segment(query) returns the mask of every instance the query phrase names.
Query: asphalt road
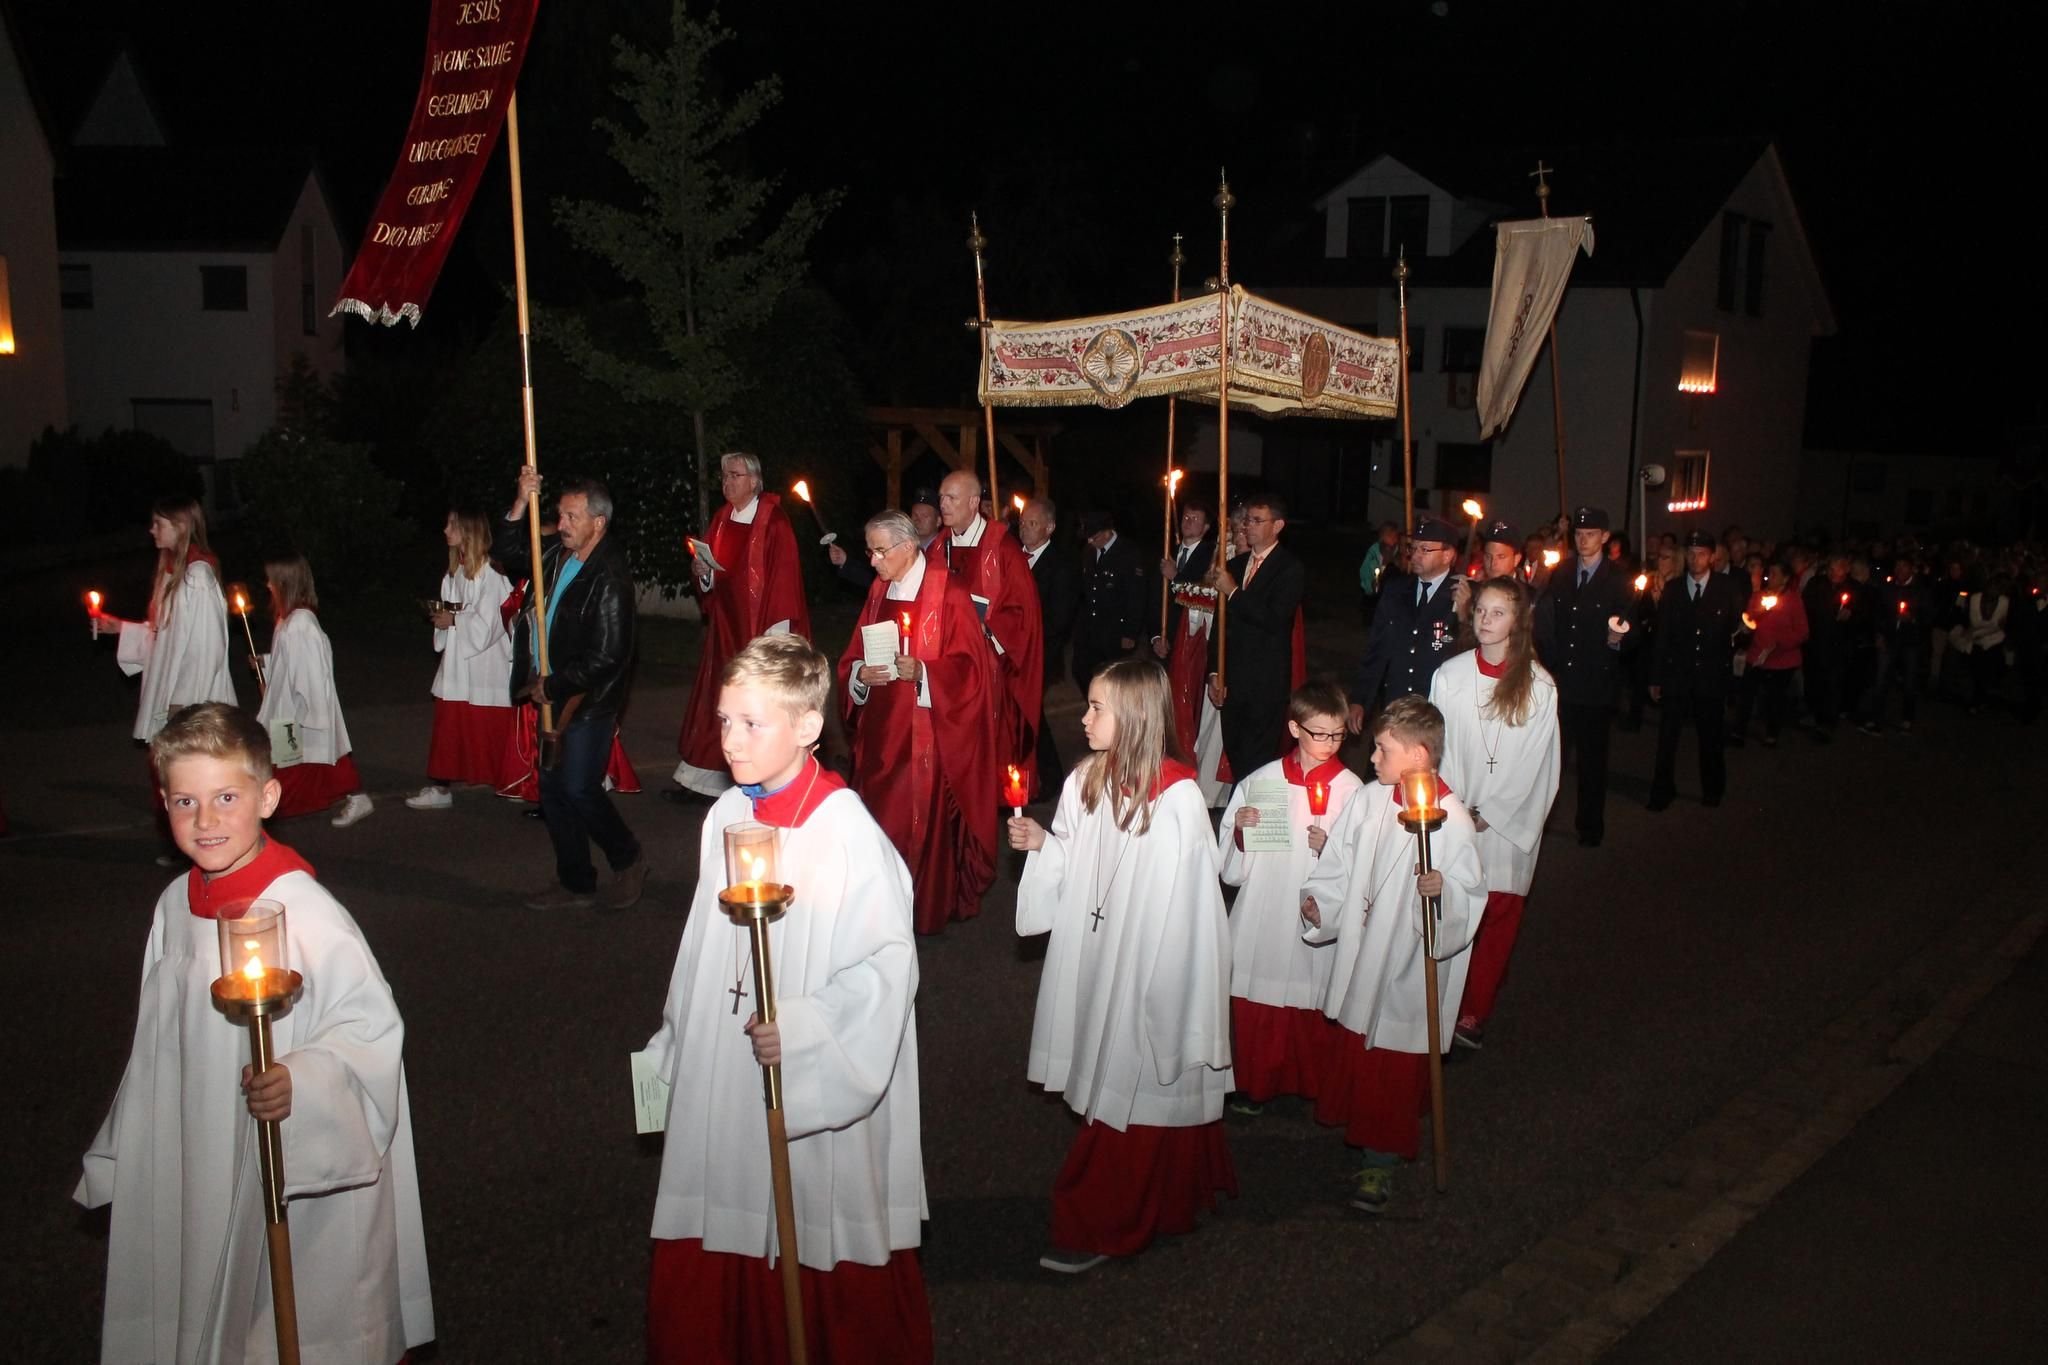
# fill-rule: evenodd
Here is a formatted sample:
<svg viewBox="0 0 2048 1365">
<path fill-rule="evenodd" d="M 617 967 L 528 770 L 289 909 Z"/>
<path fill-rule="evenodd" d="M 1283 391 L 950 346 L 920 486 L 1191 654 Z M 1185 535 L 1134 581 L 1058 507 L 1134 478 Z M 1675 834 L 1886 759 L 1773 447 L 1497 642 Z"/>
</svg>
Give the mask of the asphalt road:
<svg viewBox="0 0 2048 1365">
<path fill-rule="evenodd" d="M 1517 958 L 1484 1052 L 1453 1067 L 1447 1088 L 1456 1179 L 1448 1196 L 1429 1195 L 1425 1169 L 1403 1172 L 1390 1213 L 1368 1222 L 1341 1203 L 1353 1161 L 1339 1139 L 1284 1104 L 1229 1128 L 1243 1194 L 1198 1231 L 1074 1282 L 1039 1271 L 1051 1182 L 1073 1130 L 1069 1114 L 1022 1079 L 1040 946 L 1011 931 L 1016 862 L 1007 860 L 979 918 L 923 945 L 919 1018 L 930 1213 L 924 1254 L 944 1361 L 1124 1361 L 1175 1356 L 1313 1361 L 1361 1360 L 1486 1277 L 1681 1135 L 1942 936 L 1959 902 L 2019 918 L 2036 894 L 2033 805 L 2040 733 L 1934 706 L 1912 739 L 1845 736 L 1824 749 L 1799 736 L 1732 755 L 1728 803 L 1704 810 L 1688 760 L 1672 810 L 1644 812 L 1652 734 L 1616 735 L 1606 846 L 1582 851 L 1566 831 L 1547 839 Z M 657 1146 L 633 1135 L 626 1060 L 655 1026 L 693 877 L 699 813 L 661 803 L 695 632 L 653 626 L 626 737 L 649 793 L 623 802 L 656 867 L 646 902 L 629 914 L 538 916 L 518 903 L 550 875 L 545 835 L 509 803 L 465 791 L 450 812 L 409 812 L 397 799 L 422 781 L 434 656 L 410 621 L 335 619 L 340 691 L 377 814 L 344 832 L 315 817 L 279 827 L 365 927 L 403 1011 L 442 1362 L 638 1361 Z M 129 725 L 134 699 L 105 646 L 90 646 L 76 602 L 83 575 L 55 573 L 6 588 L 16 674 L 35 689 L 0 719 L 0 792 L 14 831 L 0 846 L 0 1023 L 9 1038 L 13 1121 L 0 1127 L 0 1315 L 22 1360 L 92 1360 L 96 1347 L 106 1221 L 69 1203 L 80 1157 L 110 1100 L 130 1038 L 140 952 L 153 899 L 165 882 Z M 1350 613 L 1312 623 L 1312 666 L 1347 671 L 1360 636 Z M 1942 1140 L 1938 1122 L 1897 1135 L 1923 1161 Z M 1076 749 L 1078 700 L 1063 686 L 1061 714 Z M 836 650 L 844 620 L 819 627 Z"/>
</svg>

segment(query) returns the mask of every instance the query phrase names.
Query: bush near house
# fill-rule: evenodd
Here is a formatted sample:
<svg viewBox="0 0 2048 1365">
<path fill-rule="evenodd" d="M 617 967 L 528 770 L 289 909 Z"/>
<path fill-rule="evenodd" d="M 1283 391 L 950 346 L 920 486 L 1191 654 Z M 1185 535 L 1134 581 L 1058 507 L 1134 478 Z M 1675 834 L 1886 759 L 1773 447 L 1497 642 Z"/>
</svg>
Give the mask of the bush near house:
<svg viewBox="0 0 2048 1365">
<path fill-rule="evenodd" d="M 26 467 L 0 469 L 0 502 L 14 514 L 10 539 L 21 544 L 53 544 L 120 530 L 147 531 L 152 503 L 162 497 L 203 495 L 200 469 L 163 439 L 140 431 L 107 431 L 96 437 L 83 437 L 75 427 L 61 432 L 49 428 L 32 444 Z"/>
</svg>

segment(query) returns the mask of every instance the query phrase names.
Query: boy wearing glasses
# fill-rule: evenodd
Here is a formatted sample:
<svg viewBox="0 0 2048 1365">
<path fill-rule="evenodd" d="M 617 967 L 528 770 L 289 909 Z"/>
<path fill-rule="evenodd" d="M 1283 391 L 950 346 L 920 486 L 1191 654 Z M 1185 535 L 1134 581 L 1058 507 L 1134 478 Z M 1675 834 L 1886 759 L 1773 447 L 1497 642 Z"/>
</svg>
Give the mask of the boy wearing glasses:
<svg viewBox="0 0 2048 1365">
<path fill-rule="evenodd" d="M 1335 953 L 1303 941 L 1299 909 L 1305 886 L 1324 850 L 1330 825 L 1364 786 L 1339 757 L 1346 734 L 1347 699 L 1336 684 L 1317 682 L 1298 688 L 1289 699 L 1287 730 L 1296 743 L 1289 753 L 1251 773 L 1234 791 L 1220 827 L 1219 853 L 1222 881 L 1240 888 L 1231 911 L 1233 1055 L 1239 1092 L 1230 1102 L 1234 1112 L 1257 1115 L 1276 1094 L 1315 1099 L 1334 1029 L 1323 1014 Z M 1275 811 L 1272 801 L 1253 802 L 1283 786 L 1286 804 L 1286 844 L 1282 848 L 1266 821 Z"/>
</svg>

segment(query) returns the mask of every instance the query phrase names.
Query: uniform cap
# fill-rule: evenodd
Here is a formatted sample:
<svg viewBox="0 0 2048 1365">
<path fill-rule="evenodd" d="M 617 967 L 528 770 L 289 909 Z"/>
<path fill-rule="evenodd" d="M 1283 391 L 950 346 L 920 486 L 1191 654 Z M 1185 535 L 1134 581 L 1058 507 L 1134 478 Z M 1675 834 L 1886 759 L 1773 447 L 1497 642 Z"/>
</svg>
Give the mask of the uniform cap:
<svg viewBox="0 0 2048 1365">
<path fill-rule="evenodd" d="M 906 509 L 920 505 L 926 505 L 936 510 L 939 505 L 935 491 L 928 487 L 919 487 L 913 491 L 906 505 Z"/>
<path fill-rule="evenodd" d="M 1572 513 L 1571 520 L 1572 529 L 1590 529 L 1609 530 L 1609 520 L 1607 512 L 1603 509 L 1591 506 L 1581 506 Z"/>
<path fill-rule="evenodd" d="M 1514 527 L 1500 519 L 1495 519 L 1484 524 L 1481 529 L 1480 544 L 1499 543 L 1519 551 L 1523 544 L 1522 539 Z"/>
<path fill-rule="evenodd" d="M 1414 543 L 1432 543 L 1447 546 L 1455 546 L 1460 544 L 1461 534 L 1443 521 L 1433 516 L 1424 516 L 1418 520 L 1411 538 Z"/>
<path fill-rule="evenodd" d="M 1687 533 L 1684 539 L 1685 548 L 1700 548 L 1712 550 L 1718 547 L 1718 542 L 1711 532 L 1696 528 Z"/>
</svg>

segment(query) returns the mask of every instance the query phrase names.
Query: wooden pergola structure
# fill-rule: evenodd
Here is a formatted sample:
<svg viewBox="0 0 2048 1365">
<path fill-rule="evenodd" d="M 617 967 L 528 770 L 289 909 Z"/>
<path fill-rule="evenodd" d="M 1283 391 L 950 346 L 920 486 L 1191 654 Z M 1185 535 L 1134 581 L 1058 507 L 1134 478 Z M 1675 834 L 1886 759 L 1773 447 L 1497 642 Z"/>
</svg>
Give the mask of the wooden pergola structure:
<svg viewBox="0 0 2048 1365">
<path fill-rule="evenodd" d="M 870 430 L 869 453 L 886 473 L 888 506 L 901 507 L 904 494 L 902 482 L 904 468 L 929 451 L 955 470 L 978 472 L 982 466 L 981 443 L 984 410 L 977 408 L 872 407 L 867 413 Z M 998 447 L 1026 471 L 1034 494 L 1050 494 L 1046 452 L 1052 438 L 1062 429 L 1056 421 L 1005 421 L 997 434 Z"/>
</svg>

